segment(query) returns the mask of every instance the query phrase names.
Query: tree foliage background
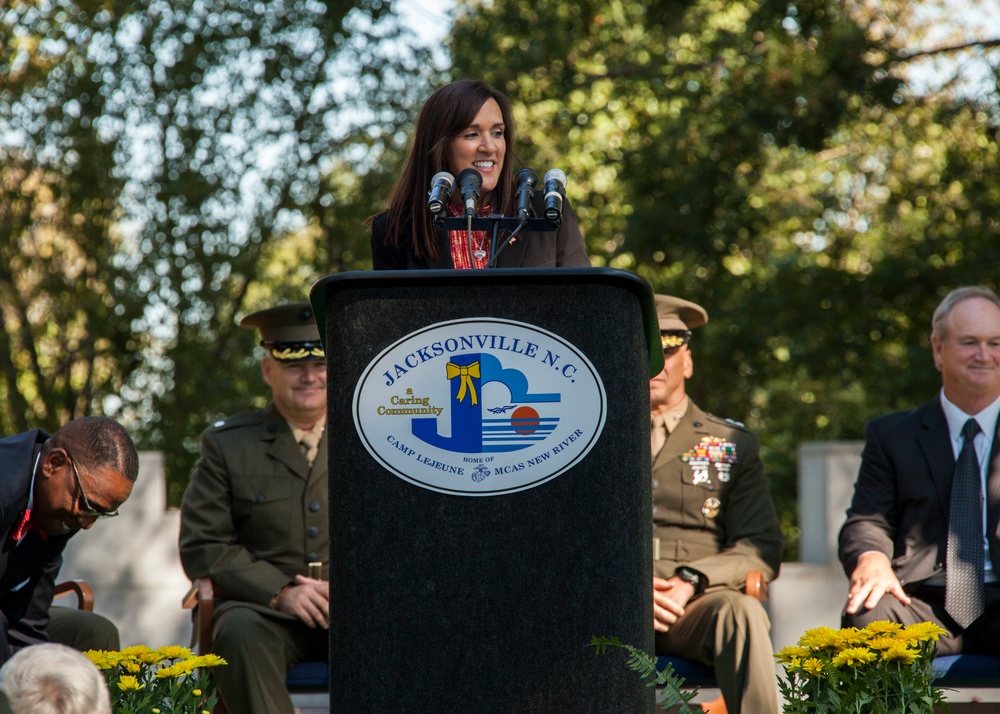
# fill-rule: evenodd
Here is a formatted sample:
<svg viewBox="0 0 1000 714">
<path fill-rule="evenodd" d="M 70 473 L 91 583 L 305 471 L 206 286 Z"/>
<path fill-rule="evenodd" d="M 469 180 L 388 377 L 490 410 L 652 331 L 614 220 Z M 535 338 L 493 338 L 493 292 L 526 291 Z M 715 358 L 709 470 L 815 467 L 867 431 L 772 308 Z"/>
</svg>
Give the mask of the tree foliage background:
<svg viewBox="0 0 1000 714">
<path fill-rule="evenodd" d="M 180 4 L 154 0 L 15 0 L 0 16 L 0 425 L 7 434 L 89 413 L 107 413 L 125 420 L 141 447 L 163 449 L 168 458 L 169 500 L 177 503 L 205 424 L 264 402 L 250 332 L 236 327 L 238 317 L 279 300 L 302 299 L 316 277 L 370 265 L 363 219 L 381 207 L 401 163 L 414 113 L 429 92 L 452 77 L 482 77 L 504 90 L 514 101 L 521 162 L 541 171 L 558 165 L 570 176 L 569 192 L 596 263 L 638 272 L 656 287 L 705 304 L 712 319 L 693 339 L 697 368 L 689 390 L 702 407 L 745 422 L 760 434 L 773 491 L 794 556 L 796 447 L 804 441 L 860 438 L 867 418 L 927 400 L 939 384 L 927 349 L 930 314 L 944 292 L 963 283 L 998 284 L 998 37 L 989 22 L 963 27 L 954 6 L 886 0 L 624 0 L 457 2 L 444 58 L 414 33 L 398 2 L 204 0 Z"/>
<path fill-rule="evenodd" d="M 407 29 L 383 2 L 206 0 L 190 3 L 41 0 L 15 3 L 0 11 L 0 184 L 0 426 L 5 434 L 37 426 L 53 430 L 68 419 L 99 411 L 120 417 L 142 447 L 165 451 L 172 502 L 178 502 L 205 426 L 223 415 L 261 405 L 265 399 L 254 354 L 254 334 L 236 327 L 239 316 L 281 300 L 303 300 L 313 280 L 329 272 L 370 265 L 360 220 L 374 211 L 374 201 L 338 208 L 344 194 L 383 194 L 387 171 L 375 158 L 400 151 L 396 127 L 405 124 L 426 85 L 426 51 L 406 43 Z"/>
<path fill-rule="evenodd" d="M 929 319 L 940 298 L 952 288 L 969 282 L 997 288 L 998 232 L 998 125 L 996 36 L 982 35 L 972 42 L 941 36 L 926 57 L 955 61 L 955 81 L 932 93 L 915 93 L 907 83 L 918 51 L 926 50 L 917 13 L 933 13 L 931 3 L 741 0 L 554 3 L 513 2 L 463 5 L 457 19 L 451 45 L 455 75 L 480 74 L 518 100 L 522 156 L 531 164 L 564 166 L 571 179 L 569 193 L 586 227 L 592 254 L 609 265 L 639 272 L 658 290 L 695 300 L 707 308 L 711 322 L 694 336 L 695 376 L 688 386 L 693 398 L 710 411 L 745 422 L 762 437 L 763 455 L 792 556 L 797 542 L 796 449 L 803 441 L 861 439 L 865 420 L 888 411 L 913 407 L 930 398 L 939 384 L 929 353 Z M 971 56 L 983 59 L 990 81 L 985 92 L 970 95 L 961 70 Z"/>
</svg>

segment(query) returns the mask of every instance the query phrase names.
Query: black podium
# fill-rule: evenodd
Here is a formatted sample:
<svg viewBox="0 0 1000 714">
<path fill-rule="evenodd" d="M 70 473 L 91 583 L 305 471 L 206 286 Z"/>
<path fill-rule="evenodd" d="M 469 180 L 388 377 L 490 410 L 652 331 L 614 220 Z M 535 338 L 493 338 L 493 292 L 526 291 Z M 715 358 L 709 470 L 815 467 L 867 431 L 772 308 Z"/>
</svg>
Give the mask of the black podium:
<svg viewBox="0 0 1000 714">
<path fill-rule="evenodd" d="M 600 656 L 589 645 L 592 635 L 613 635 L 652 654 L 650 458 L 648 436 L 648 379 L 663 367 L 651 287 L 633 274 L 597 268 L 343 273 L 317 281 L 310 294 L 327 353 L 330 498 L 330 683 L 332 712 L 609 712 L 645 712 L 653 710 L 653 691 L 626 667 L 624 650 Z"/>
</svg>

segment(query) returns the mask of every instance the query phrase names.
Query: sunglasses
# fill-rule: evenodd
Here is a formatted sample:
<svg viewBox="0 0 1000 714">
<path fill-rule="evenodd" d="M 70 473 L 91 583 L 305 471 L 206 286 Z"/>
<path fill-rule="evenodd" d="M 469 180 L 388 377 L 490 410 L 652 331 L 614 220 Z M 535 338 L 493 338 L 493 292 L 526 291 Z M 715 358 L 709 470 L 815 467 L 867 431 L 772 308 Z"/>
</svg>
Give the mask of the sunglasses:
<svg viewBox="0 0 1000 714">
<path fill-rule="evenodd" d="M 80 496 L 82 507 L 79 514 L 85 517 L 104 518 L 108 518 L 118 516 L 119 512 L 117 508 L 109 511 L 99 509 L 92 506 L 87 497 L 75 462 L 71 456 L 67 452 L 67 457 L 71 465 L 75 477 L 76 483 L 80 491 Z"/>
</svg>

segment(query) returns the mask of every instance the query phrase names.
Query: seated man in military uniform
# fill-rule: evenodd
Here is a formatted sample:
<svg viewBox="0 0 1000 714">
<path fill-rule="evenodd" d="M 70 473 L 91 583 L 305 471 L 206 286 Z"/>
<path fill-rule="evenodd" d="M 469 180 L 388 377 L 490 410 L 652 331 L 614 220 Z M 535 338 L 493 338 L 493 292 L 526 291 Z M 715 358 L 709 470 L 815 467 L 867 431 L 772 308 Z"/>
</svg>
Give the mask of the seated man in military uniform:
<svg viewBox="0 0 1000 714">
<path fill-rule="evenodd" d="M 685 383 L 693 374 L 693 357 L 688 345 L 692 329 L 708 323 L 707 311 L 696 304 L 670 296 L 655 295 L 665 363 L 664 370 L 650 381 L 654 564 L 653 592 L 656 653 L 694 659 L 713 666 L 728 711 L 732 714 L 766 714 L 779 712 L 769 617 L 756 599 L 742 593 L 748 572 L 759 570 L 768 582 L 779 573 L 783 541 L 760 458 L 758 438 L 737 422 L 721 419 L 703 411 L 686 396 Z"/>
<path fill-rule="evenodd" d="M 326 368 L 322 346 L 311 308 L 305 303 L 280 306 L 246 316 L 240 326 L 260 328 L 263 349 L 262 372 L 273 398 L 265 408 L 219 421 L 202 435 L 201 455 L 185 493 L 181 510 L 180 557 L 188 578 L 211 578 L 217 595 L 213 650 L 229 662 L 217 671 L 220 696 L 232 714 L 292 714 L 293 708 L 284 682 L 288 669 L 300 661 L 328 660 L 329 589 L 323 578 L 308 577 L 310 562 L 329 563 L 326 413 Z"/>
</svg>

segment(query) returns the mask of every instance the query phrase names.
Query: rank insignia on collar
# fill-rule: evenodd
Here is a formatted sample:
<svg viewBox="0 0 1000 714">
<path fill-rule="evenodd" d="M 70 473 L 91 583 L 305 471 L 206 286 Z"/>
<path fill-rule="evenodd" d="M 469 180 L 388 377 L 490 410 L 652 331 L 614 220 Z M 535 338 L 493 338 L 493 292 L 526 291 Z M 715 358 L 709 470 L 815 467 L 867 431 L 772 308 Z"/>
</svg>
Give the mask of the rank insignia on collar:
<svg viewBox="0 0 1000 714">
<path fill-rule="evenodd" d="M 708 464 L 715 464 L 719 481 L 724 483 L 729 481 L 731 465 L 737 461 L 736 445 L 717 436 L 706 436 L 694 447 L 680 457 L 683 462 L 690 463 L 695 473 L 694 483 L 708 483 Z"/>
</svg>

